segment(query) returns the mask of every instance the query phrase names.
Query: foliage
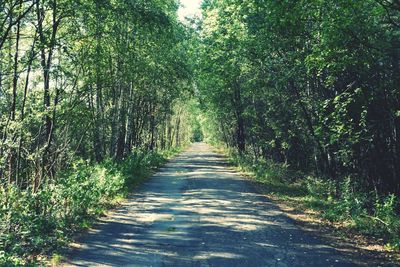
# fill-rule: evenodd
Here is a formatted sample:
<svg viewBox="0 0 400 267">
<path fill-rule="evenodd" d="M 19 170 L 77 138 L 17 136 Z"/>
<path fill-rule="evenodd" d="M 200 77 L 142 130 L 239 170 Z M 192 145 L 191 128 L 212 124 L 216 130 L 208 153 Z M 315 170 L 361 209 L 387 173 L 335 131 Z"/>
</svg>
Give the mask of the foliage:
<svg viewBox="0 0 400 267">
<path fill-rule="evenodd" d="M 76 161 L 70 170 L 60 175 L 58 180 L 48 184 L 36 193 L 20 189 L 13 185 L 0 192 L 1 199 L 0 206 L 2 210 L 0 214 L 0 249 L 3 253 L 0 259 L 4 264 L 13 262 L 17 265 L 25 261 L 29 256 L 49 253 L 67 241 L 72 234 L 78 230 L 89 226 L 91 220 L 105 211 L 114 200 L 124 196 L 132 185 L 136 184 L 149 175 L 151 170 L 160 166 L 166 159 L 162 154 L 154 152 L 146 152 L 138 150 L 121 163 L 117 163 L 107 160 L 105 162 L 92 164 L 82 160 Z M 176 150 L 171 152 L 163 152 L 167 154 L 176 153 Z"/>
<path fill-rule="evenodd" d="M 334 1 L 330 0 L 316 1 L 234 1 L 206 1 L 203 6 L 203 21 L 199 23 L 199 55 L 195 71 L 200 101 L 209 125 L 205 126 L 212 132 L 205 135 L 224 143 L 242 153 L 252 153 L 255 157 L 286 164 L 295 169 L 325 177 L 335 182 L 346 176 L 357 177 L 358 183 L 368 191 L 377 189 L 380 194 L 400 194 L 398 151 L 400 147 L 400 142 L 396 135 L 400 126 L 400 121 L 397 115 L 399 105 L 399 62 L 400 48 L 398 40 L 400 11 L 397 5 L 387 1 Z"/>
<path fill-rule="evenodd" d="M 75 230 L 89 225 L 92 218 L 99 214 L 116 198 L 129 190 L 156 167 L 165 162 L 165 155 L 190 142 L 193 132 L 191 111 L 196 109 L 192 99 L 192 77 L 190 29 L 177 20 L 178 3 L 174 0 L 105 1 L 29 0 L 0 1 L 0 118 L 0 214 L 1 264 L 24 264 L 18 262 L 52 250 L 65 240 Z"/>
<path fill-rule="evenodd" d="M 74 3 L 63 0 L 38 0 L 26 1 L 14 0 L 0 3 L 0 17 L 3 22 L 0 34 L 0 173 L 2 186 L 13 183 L 22 188 L 30 188 L 35 192 L 70 166 L 77 157 L 100 162 L 108 157 L 121 162 L 135 149 L 148 150 L 163 150 L 183 145 L 191 140 L 191 119 L 187 111 L 191 105 L 191 75 L 189 30 L 177 20 L 177 1 L 81 1 Z"/>
<path fill-rule="evenodd" d="M 268 184 L 267 190 L 301 198 L 305 202 L 323 209 L 324 217 L 332 221 L 344 222 L 361 231 L 392 239 L 398 235 L 399 208 L 396 200 L 400 195 L 400 141 L 398 134 L 400 127 L 399 111 L 400 8 L 396 1 L 350 1 L 316 0 L 284 1 L 230 0 L 218 1 L 210 0 L 203 3 L 203 20 L 198 23 L 198 56 L 195 71 L 195 78 L 203 111 L 203 128 L 207 142 L 225 144 L 230 150 L 236 150 L 234 161 L 247 171 L 254 173 L 257 179 Z"/>
<path fill-rule="evenodd" d="M 99 213 L 108 201 L 137 183 L 137 176 L 143 176 L 164 161 L 158 152 L 183 146 L 192 141 L 204 140 L 214 144 L 222 143 L 236 152 L 235 161 L 264 181 L 272 184 L 271 190 L 301 195 L 308 189 L 309 197 L 322 205 L 329 204 L 324 214 L 330 220 L 348 221 L 364 231 L 380 232 L 393 236 L 398 234 L 397 200 L 400 193 L 400 138 L 400 89 L 400 7 L 396 1 L 301 0 L 297 1 L 251 0 L 203 0 L 203 18 L 184 24 L 177 20 L 178 0 L 71 1 L 63 0 L 0 0 L 0 148 L 1 239 L 6 252 L 0 255 L 2 261 L 17 262 L 15 255 L 36 254 L 50 248 L 67 234 L 67 227 L 78 228 L 87 223 L 87 218 Z"/>
<path fill-rule="evenodd" d="M 349 177 L 347 177 L 341 181 L 339 188 L 336 188 L 335 183 L 328 179 L 323 179 L 305 175 L 299 172 L 293 172 L 286 166 L 270 162 L 254 162 L 254 158 L 248 155 L 238 154 L 233 151 L 228 152 L 233 163 L 243 171 L 250 174 L 256 181 L 263 185 L 264 192 L 275 196 L 290 203 L 298 208 L 310 208 L 316 210 L 321 217 L 333 223 L 340 224 L 342 228 L 347 231 L 352 230 L 371 236 L 384 239 L 390 249 L 399 249 L 400 223 L 400 217 L 396 211 L 400 204 L 394 194 L 383 198 L 378 197 L 375 192 L 367 193 L 361 191 L 359 186 Z"/>
</svg>

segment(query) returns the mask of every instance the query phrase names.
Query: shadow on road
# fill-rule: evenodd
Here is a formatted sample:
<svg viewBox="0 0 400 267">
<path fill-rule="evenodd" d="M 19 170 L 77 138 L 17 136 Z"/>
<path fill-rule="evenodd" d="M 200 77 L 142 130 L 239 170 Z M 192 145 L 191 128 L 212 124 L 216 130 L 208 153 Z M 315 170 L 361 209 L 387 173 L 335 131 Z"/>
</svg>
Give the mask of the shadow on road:
<svg viewBox="0 0 400 267">
<path fill-rule="evenodd" d="M 100 222 L 88 235 L 81 240 L 82 248 L 73 252 L 67 265 L 74 266 L 356 266 L 360 265 L 369 266 L 378 265 L 376 261 L 366 259 L 355 253 L 353 248 L 341 244 L 330 245 L 328 241 L 300 229 L 273 204 L 257 192 L 252 184 L 228 167 L 222 156 L 211 152 L 210 148 L 203 144 L 196 144 L 187 151 L 164 167 L 122 206 L 109 217 Z"/>
</svg>

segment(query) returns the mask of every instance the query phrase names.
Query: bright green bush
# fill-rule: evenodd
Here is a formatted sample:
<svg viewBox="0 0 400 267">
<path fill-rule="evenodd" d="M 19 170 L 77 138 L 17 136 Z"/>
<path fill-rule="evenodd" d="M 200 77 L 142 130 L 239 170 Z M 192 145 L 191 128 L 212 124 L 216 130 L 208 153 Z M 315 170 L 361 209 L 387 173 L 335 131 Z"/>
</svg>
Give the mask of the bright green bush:
<svg viewBox="0 0 400 267">
<path fill-rule="evenodd" d="M 137 184 L 142 178 L 148 176 L 152 169 L 159 167 L 166 162 L 166 156 L 164 156 L 164 153 L 167 154 L 170 152 L 166 151 L 162 153 L 154 152 L 148 152 L 141 150 L 136 150 L 122 163 L 120 167 L 123 174 L 125 178 L 125 184 L 128 188 L 133 186 Z"/>
<path fill-rule="evenodd" d="M 390 237 L 390 243 L 393 248 L 400 249 L 400 216 L 396 212 L 396 208 L 397 210 L 399 204 L 395 195 L 391 194 L 382 199 L 377 198 L 374 207 L 374 220 L 375 224 L 374 227 L 377 231 L 381 231 L 384 236 L 387 233 Z"/>
<path fill-rule="evenodd" d="M 62 175 L 59 179 L 51 184 L 44 186 L 38 192 L 33 193 L 29 190 L 22 190 L 14 186 L 2 190 L 0 237 L 1 250 L 14 254 L 23 256 L 41 253 L 54 249 L 62 237 L 67 235 L 68 229 L 74 229 L 79 227 L 79 222 L 88 217 L 95 216 L 99 207 L 117 195 L 123 187 L 124 183 L 123 175 L 113 169 L 109 170 L 100 165 L 92 166 L 79 161 L 73 167 L 70 173 Z"/>
</svg>

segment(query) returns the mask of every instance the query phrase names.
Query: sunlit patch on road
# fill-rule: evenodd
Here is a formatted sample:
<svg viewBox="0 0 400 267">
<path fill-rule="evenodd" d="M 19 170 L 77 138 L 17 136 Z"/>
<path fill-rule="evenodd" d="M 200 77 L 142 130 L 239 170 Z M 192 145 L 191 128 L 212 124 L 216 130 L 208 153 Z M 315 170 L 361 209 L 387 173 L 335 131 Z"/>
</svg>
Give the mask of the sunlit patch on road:
<svg viewBox="0 0 400 267">
<path fill-rule="evenodd" d="M 332 247 L 327 242 L 299 229 L 272 203 L 256 191 L 251 183 L 233 170 L 227 167 L 222 157 L 212 152 L 206 144 L 196 144 L 161 170 L 128 199 L 125 204 L 104 220 L 97 230 L 82 240 L 84 246 L 73 253 L 69 265 L 74 266 L 274 266 L 354 266 L 353 258 L 358 258 L 350 253 L 340 252 Z"/>
</svg>

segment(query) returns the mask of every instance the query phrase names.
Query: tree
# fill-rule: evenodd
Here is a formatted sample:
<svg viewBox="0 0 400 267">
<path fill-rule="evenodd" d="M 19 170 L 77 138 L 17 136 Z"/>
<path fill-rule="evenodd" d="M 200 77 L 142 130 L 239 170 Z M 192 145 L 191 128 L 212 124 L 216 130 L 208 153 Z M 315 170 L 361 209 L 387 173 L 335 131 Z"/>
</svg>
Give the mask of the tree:
<svg viewBox="0 0 400 267">
<path fill-rule="evenodd" d="M 400 193 L 398 178 L 398 139 L 395 134 L 398 130 L 399 85 L 398 70 L 399 62 L 398 23 L 399 13 L 397 1 L 368 1 L 358 2 L 338 1 L 231 1 L 207 1 L 203 3 L 204 20 L 200 27 L 200 59 L 198 63 L 197 81 L 201 92 L 200 96 L 204 109 L 210 110 L 219 132 L 219 138 L 230 146 L 234 144 L 241 153 L 251 154 L 256 160 L 260 157 L 286 163 L 295 168 L 325 176 L 339 183 L 343 177 L 350 175 L 368 190 L 374 189 L 383 192 Z"/>
</svg>

